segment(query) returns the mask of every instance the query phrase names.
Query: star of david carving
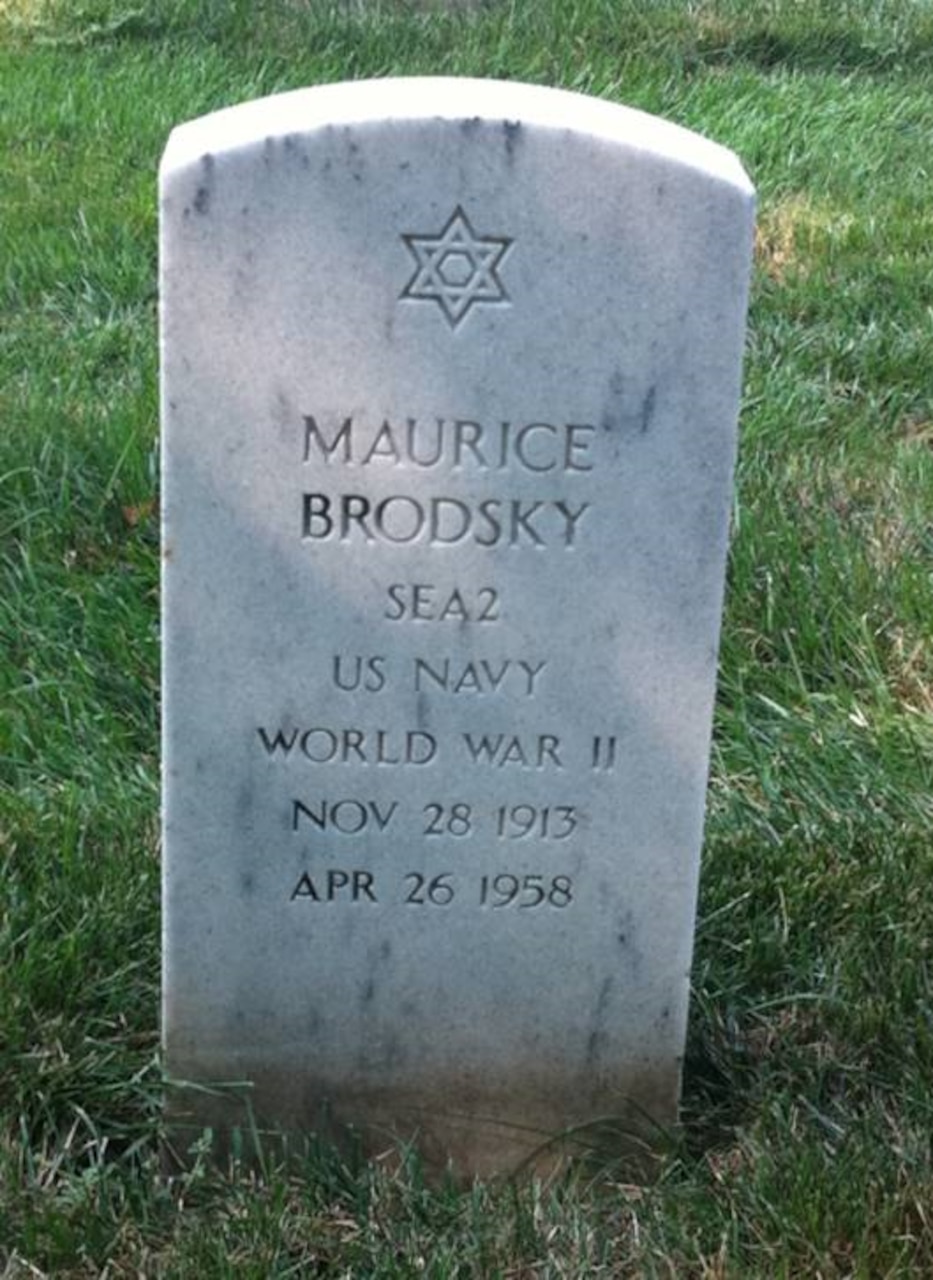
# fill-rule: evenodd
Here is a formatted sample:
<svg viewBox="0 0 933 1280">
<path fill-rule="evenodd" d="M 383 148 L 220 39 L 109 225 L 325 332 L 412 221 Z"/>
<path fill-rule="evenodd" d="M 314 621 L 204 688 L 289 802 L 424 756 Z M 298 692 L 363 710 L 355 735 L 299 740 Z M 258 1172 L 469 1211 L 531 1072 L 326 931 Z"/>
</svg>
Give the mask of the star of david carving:
<svg viewBox="0 0 933 1280">
<path fill-rule="evenodd" d="M 439 235 L 406 234 L 402 237 L 417 266 L 399 298 L 437 303 L 453 330 L 461 323 L 475 304 L 508 304 L 510 300 L 497 271 L 512 243 L 510 238 L 477 235 L 462 208 L 458 205 Z"/>
</svg>

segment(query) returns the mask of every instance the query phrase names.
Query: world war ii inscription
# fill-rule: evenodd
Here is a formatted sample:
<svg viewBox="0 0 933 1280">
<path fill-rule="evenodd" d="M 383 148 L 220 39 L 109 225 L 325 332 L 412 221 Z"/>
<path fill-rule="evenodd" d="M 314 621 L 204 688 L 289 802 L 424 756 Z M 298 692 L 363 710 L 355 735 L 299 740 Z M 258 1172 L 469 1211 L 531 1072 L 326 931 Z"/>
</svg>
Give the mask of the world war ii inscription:
<svg viewBox="0 0 933 1280">
<path fill-rule="evenodd" d="M 731 153 L 656 119 L 577 95 L 495 82 L 428 80 L 332 86 L 252 103 L 180 127 L 169 141 L 162 172 L 162 313 L 164 461 L 165 938 L 163 1022 L 167 1067 L 178 1080 L 225 1088 L 178 1091 L 175 1118 L 228 1128 L 251 1122 L 296 1131 L 351 1125 L 377 1145 L 389 1134 L 416 1140 L 429 1160 L 479 1174 L 510 1169 L 557 1134 L 614 1114 L 633 1128 L 676 1120 L 724 569 L 752 216 L 752 189 Z"/>
</svg>

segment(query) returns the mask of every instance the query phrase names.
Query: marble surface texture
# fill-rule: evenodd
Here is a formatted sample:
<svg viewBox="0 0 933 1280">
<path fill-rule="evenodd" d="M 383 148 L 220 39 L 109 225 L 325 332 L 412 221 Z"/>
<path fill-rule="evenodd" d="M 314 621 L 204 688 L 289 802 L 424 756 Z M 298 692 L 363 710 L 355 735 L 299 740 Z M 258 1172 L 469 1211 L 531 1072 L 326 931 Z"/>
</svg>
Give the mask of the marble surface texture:
<svg viewBox="0 0 933 1280">
<path fill-rule="evenodd" d="M 643 1134 L 676 1121 L 720 624 L 753 216 L 753 191 L 736 157 L 709 141 L 639 112 L 565 92 L 498 82 L 428 79 L 328 85 L 247 104 L 179 126 L 167 145 L 161 173 L 161 309 L 164 493 L 164 1048 L 171 1077 L 217 1088 L 174 1092 L 175 1122 L 304 1131 L 353 1125 L 373 1150 L 393 1135 L 415 1139 L 430 1163 L 486 1175 L 554 1156 L 561 1133 L 586 1143 L 602 1121 Z"/>
</svg>

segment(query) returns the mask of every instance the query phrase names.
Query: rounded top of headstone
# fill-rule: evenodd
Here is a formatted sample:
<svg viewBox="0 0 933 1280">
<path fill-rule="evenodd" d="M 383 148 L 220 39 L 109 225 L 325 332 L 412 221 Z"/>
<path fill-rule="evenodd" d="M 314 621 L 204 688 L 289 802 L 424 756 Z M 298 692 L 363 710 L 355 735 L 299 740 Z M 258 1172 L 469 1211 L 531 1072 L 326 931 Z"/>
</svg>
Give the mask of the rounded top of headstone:
<svg viewBox="0 0 933 1280">
<path fill-rule="evenodd" d="M 735 153 L 694 132 L 650 114 L 598 98 L 564 90 L 516 82 L 456 77 L 412 77 L 342 82 L 278 94 L 217 111 L 178 126 L 172 133 L 161 163 L 163 175 L 202 159 L 207 154 L 216 154 L 251 146 L 271 137 L 312 132 L 325 127 L 385 125 L 386 121 L 505 121 L 544 129 L 582 134 L 660 156 L 729 184 L 751 198 L 755 191 Z"/>
</svg>

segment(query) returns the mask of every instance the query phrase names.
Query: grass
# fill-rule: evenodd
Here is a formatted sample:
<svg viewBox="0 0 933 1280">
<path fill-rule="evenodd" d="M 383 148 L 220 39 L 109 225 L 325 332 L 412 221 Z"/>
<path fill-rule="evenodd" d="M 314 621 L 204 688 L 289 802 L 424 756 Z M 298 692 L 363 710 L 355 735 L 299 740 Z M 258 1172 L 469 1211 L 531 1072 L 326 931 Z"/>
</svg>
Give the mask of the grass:
<svg viewBox="0 0 933 1280">
<path fill-rule="evenodd" d="M 933 10 L 907 0 L 662 2 L 490 3 L 449 11 L 375 0 L 367 6 L 204 0 L 0 1 L 0 137 L 6 162 L 0 194 L 0 706 L 0 1277 L 556 1276 L 926 1276 L 933 1273 L 933 840 L 933 592 L 933 248 L 928 142 L 933 133 Z M 684 1099 L 684 1127 L 652 1187 L 635 1186 L 612 1161 L 553 1183 L 426 1189 L 414 1158 L 362 1168 L 321 1147 L 298 1170 L 214 1170 L 203 1159 L 174 1181 L 159 1178 L 158 958 L 155 170 L 170 126 L 216 107 L 316 81 L 421 72 L 499 76 L 568 86 L 661 113 L 736 149 L 759 187 L 760 216 Z"/>
</svg>

